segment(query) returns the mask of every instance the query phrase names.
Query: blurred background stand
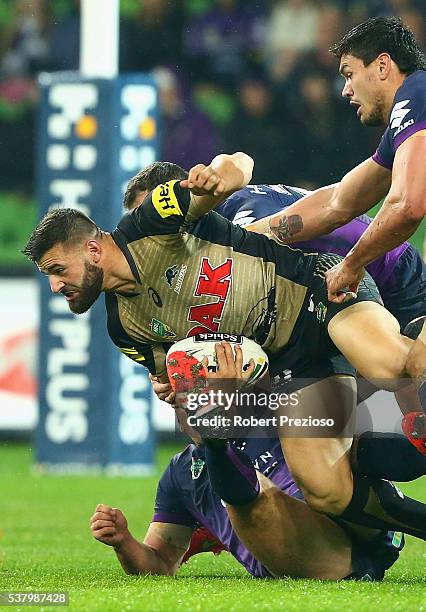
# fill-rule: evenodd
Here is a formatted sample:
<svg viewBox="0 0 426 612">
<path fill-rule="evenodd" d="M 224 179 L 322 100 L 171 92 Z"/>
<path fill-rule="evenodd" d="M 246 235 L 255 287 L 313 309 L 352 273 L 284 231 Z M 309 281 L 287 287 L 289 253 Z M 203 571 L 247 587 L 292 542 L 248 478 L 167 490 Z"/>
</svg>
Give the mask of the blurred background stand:
<svg viewBox="0 0 426 612">
<path fill-rule="evenodd" d="M 80 52 L 80 72 L 42 73 L 39 78 L 40 96 L 37 147 L 37 179 L 40 216 L 57 207 L 75 207 L 92 217 L 101 228 L 111 231 L 122 214 L 122 195 L 126 183 L 140 168 L 158 159 L 158 130 L 157 89 L 152 78 L 141 73 L 118 77 L 119 0 L 85 0 L 81 3 Z M 40 292 L 40 325 L 38 391 L 39 416 L 36 434 L 36 461 L 39 468 L 51 471 L 75 472 L 105 470 L 111 474 L 146 474 L 152 470 L 154 461 L 154 436 L 151 417 L 151 387 L 145 370 L 121 354 L 107 337 L 103 296 L 87 314 L 79 316 L 72 314 L 62 296 L 52 294 L 48 283 L 39 274 Z"/>
</svg>

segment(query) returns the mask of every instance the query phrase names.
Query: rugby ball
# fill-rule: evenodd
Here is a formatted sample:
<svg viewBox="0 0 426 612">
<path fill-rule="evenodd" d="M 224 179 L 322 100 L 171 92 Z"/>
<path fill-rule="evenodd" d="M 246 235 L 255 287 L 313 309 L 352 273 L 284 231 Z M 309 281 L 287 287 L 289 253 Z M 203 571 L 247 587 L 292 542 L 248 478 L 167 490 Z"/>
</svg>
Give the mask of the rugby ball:
<svg viewBox="0 0 426 612">
<path fill-rule="evenodd" d="M 166 363 L 167 369 L 172 386 L 173 386 L 173 374 L 176 379 L 176 371 L 177 362 L 182 356 L 186 356 L 193 376 L 198 364 L 200 364 L 205 356 L 208 360 L 207 370 L 217 372 L 217 366 L 215 350 L 215 344 L 222 341 L 226 341 L 230 343 L 235 353 L 235 346 L 240 344 L 243 355 L 243 370 L 247 369 L 251 358 L 255 363 L 255 368 L 247 384 L 251 385 L 260 380 L 268 370 L 268 357 L 261 347 L 254 341 L 241 335 L 215 332 L 208 332 L 195 335 L 176 342 L 169 350 L 166 357 Z"/>
</svg>

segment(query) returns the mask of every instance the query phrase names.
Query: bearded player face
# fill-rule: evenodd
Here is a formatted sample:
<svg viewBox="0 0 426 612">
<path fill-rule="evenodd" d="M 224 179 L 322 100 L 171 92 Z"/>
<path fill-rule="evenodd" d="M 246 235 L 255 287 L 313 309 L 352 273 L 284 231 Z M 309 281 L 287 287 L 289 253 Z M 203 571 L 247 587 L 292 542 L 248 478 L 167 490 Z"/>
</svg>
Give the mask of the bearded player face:
<svg viewBox="0 0 426 612">
<path fill-rule="evenodd" d="M 102 290 L 103 280 L 104 275 L 102 268 L 84 261 L 84 272 L 80 287 L 69 285 L 65 286 L 61 292 L 67 300 L 70 310 L 76 314 L 81 314 L 87 312 L 99 296 Z"/>
<path fill-rule="evenodd" d="M 71 252 L 65 253 L 62 245 L 56 245 L 42 257 L 38 265 L 40 271 L 48 276 L 51 289 L 54 293 L 61 293 L 68 302 L 69 309 L 76 314 L 81 314 L 87 311 L 98 298 L 102 290 L 104 275 L 102 268 L 89 262 L 81 252 Z"/>
</svg>

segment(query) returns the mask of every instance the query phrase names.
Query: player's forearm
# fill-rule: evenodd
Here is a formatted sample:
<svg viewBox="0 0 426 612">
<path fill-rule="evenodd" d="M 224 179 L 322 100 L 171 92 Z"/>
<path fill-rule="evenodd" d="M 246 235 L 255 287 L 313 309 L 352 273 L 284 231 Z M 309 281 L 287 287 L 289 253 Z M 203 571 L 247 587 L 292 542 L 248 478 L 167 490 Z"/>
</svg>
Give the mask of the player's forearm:
<svg viewBox="0 0 426 612">
<path fill-rule="evenodd" d="M 370 159 L 365 161 L 345 175 L 340 183 L 319 189 L 309 194 L 287 208 L 284 212 L 274 216 L 270 222 L 271 230 L 277 239 L 285 243 L 308 240 L 320 235 L 326 234 L 347 223 L 352 219 L 368 210 L 386 195 L 390 187 L 391 179 L 391 172 Z"/>
<path fill-rule="evenodd" d="M 355 271 L 359 270 L 387 252 L 400 245 L 406 240 L 412 236 L 421 223 L 422 218 L 411 209 L 407 204 L 388 200 L 387 199 L 373 221 L 368 227 L 360 239 L 346 256 L 346 260 L 349 267 Z"/>
<path fill-rule="evenodd" d="M 126 574 L 138 575 L 142 574 L 165 575 L 172 575 L 173 573 L 164 561 L 155 550 L 142 543 L 138 542 L 130 533 L 123 540 L 120 546 L 114 548 L 118 559 Z"/>
<path fill-rule="evenodd" d="M 347 215 L 343 215 L 333 204 L 338 184 L 325 187 L 315 191 L 288 207 L 284 212 L 280 212 L 266 220 L 262 220 L 255 224 L 259 229 L 263 221 L 263 233 L 270 232 L 280 242 L 288 244 L 297 241 L 311 240 L 315 236 L 328 233 L 337 227 L 346 223 L 349 219 Z"/>
</svg>

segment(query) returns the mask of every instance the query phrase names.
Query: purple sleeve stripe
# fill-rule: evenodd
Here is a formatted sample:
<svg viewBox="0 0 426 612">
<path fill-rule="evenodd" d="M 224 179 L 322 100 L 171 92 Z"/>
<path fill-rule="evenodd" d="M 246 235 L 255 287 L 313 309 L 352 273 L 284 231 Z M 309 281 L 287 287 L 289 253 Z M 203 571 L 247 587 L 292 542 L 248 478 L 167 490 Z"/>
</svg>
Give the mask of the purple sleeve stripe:
<svg viewBox="0 0 426 612">
<path fill-rule="evenodd" d="M 420 122 L 422 123 L 417 123 L 404 130 L 396 137 L 394 141 L 395 145 L 395 149 L 399 147 L 402 143 L 416 133 L 420 131 L 426 130 L 426 122 Z"/>
<path fill-rule="evenodd" d="M 376 150 L 376 151 L 372 157 L 373 161 L 374 161 L 383 167 L 387 169 L 391 170 L 392 166 L 392 165 L 385 161 L 379 152 L 379 150 Z"/>
<path fill-rule="evenodd" d="M 189 516 L 181 515 L 169 512 L 156 512 L 153 517 L 151 522 L 169 523 L 191 527 L 195 527 L 196 521 L 193 517 Z"/>
</svg>

